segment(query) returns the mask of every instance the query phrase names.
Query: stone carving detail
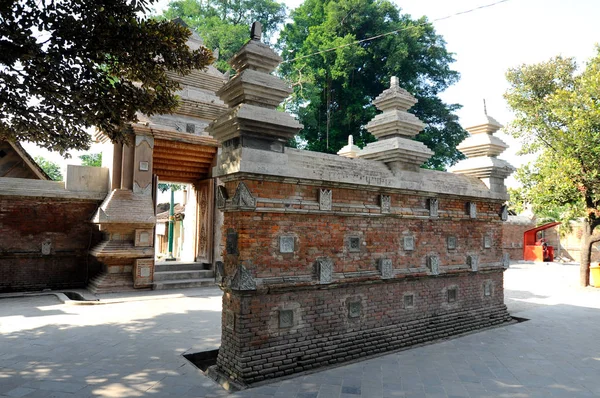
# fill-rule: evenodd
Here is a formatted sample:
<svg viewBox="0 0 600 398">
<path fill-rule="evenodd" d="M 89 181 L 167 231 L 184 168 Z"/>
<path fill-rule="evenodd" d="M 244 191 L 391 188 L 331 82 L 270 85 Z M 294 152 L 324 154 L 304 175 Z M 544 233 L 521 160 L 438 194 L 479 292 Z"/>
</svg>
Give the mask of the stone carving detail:
<svg viewBox="0 0 600 398">
<path fill-rule="evenodd" d="M 227 200 L 228 198 L 228 194 L 226 188 L 223 186 L 219 185 L 218 187 L 217 185 L 216 202 L 217 208 L 221 210 L 225 209 Z"/>
<path fill-rule="evenodd" d="M 279 249 L 280 253 L 293 253 L 294 251 L 294 240 L 295 240 L 293 236 L 281 236 L 279 239 Z"/>
<path fill-rule="evenodd" d="M 470 267 L 471 271 L 478 271 L 478 257 L 474 255 L 468 255 L 467 258 L 467 265 Z"/>
<path fill-rule="evenodd" d="M 437 217 L 438 215 L 439 204 L 439 200 L 436 198 L 429 198 L 428 201 L 430 216 L 433 217 Z"/>
<path fill-rule="evenodd" d="M 468 202 L 467 204 L 467 208 L 468 212 L 470 218 L 474 219 L 477 218 L 477 210 L 476 203 L 472 202 Z"/>
<path fill-rule="evenodd" d="M 487 249 L 492 247 L 492 239 L 489 235 L 485 235 L 487 236 L 484 236 L 484 240 L 483 245 L 484 243 L 484 248 L 486 248 Z"/>
<path fill-rule="evenodd" d="M 484 296 L 491 296 L 492 294 L 492 284 L 490 280 L 484 282 Z"/>
<path fill-rule="evenodd" d="M 224 265 L 222 261 L 217 261 L 215 264 L 215 283 L 220 284 L 218 285 L 223 284 L 225 276 Z"/>
<path fill-rule="evenodd" d="M 293 327 L 294 322 L 293 318 L 293 310 L 280 310 L 279 313 L 279 328 L 289 328 Z"/>
<path fill-rule="evenodd" d="M 232 279 L 230 289 L 242 291 L 256 290 L 256 283 L 250 271 L 246 269 L 243 265 L 240 265 L 236 273 Z"/>
<path fill-rule="evenodd" d="M 234 229 L 230 228 L 227 230 L 226 241 L 226 253 L 230 255 L 235 255 L 239 254 L 238 251 L 238 235 L 237 233 Z"/>
<path fill-rule="evenodd" d="M 321 258 L 317 260 L 317 271 L 319 279 L 319 284 L 328 284 L 332 282 L 333 268 L 333 261 L 329 258 Z"/>
<path fill-rule="evenodd" d="M 389 195 L 382 195 L 384 194 L 380 195 L 380 199 L 381 213 L 384 214 L 390 213 L 391 209 L 391 196 Z"/>
<path fill-rule="evenodd" d="M 52 242 L 49 240 L 45 240 L 47 241 L 42 242 L 41 251 L 42 255 L 50 255 L 52 250 Z"/>
<path fill-rule="evenodd" d="M 153 242 L 154 238 L 152 229 L 136 229 L 135 232 L 135 237 L 134 246 L 137 247 L 149 247 L 153 246 Z"/>
<path fill-rule="evenodd" d="M 360 238 L 358 237 L 349 237 L 348 240 L 348 248 L 349 252 L 360 252 Z"/>
<path fill-rule="evenodd" d="M 208 209 L 208 193 L 207 191 L 209 187 L 208 185 L 201 187 L 198 196 L 198 212 L 199 219 L 196 221 L 199 223 L 198 244 L 198 257 L 208 258 L 209 254 L 209 237 L 207 232 L 208 228 L 208 224 L 212 221 Z"/>
<path fill-rule="evenodd" d="M 407 308 L 413 308 L 414 306 L 414 294 L 405 294 L 404 297 L 404 307 Z"/>
<path fill-rule="evenodd" d="M 501 210 L 501 214 L 500 214 L 502 222 L 503 221 L 507 221 L 508 219 L 508 207 L 507 205 L 503 205 Z"/>
<path fill-rule="evenodd" d="M 433 275 L 438 275 L 439 273 L 439 257 L 436 255 L 431 255 L 427 256 L 427 265 Z"/>
<path fill-rule="evenodd" d="M 330 189 L 320 189 L 319 192 L 319 206 L 320 210 L 331 210 L 332 208 L 332 190 Z"/>
<path fill-rule="evenodd" d="M 358 301 L 354 302 L 352 302 L 348 303 L 348 317 L 351 318 L 356 318 L 360 317 L 361 313 L 361 303 Z"/>
<path fill-rule="evenodd" d="M 229 310 L 225 311 L 225 323 L 226 329 L 233 330 L 234 330 L 235 322 L 235 316 L 233 312 Z"/>
<path fill-rule="evenodd" d="M 381 273 L 383 279 L 389 279 L 393 277 L 393 267 L 392 260 L 390 259 L 384 258 L 386 259 L 380 259 L 379 262 L 379 269 Z"/>
<path fill-rule="evenodd" d="M 457 301 L 457 297 L 458 293 L 457 290 L 459 290 L 455 287 L 451 287 L 453 288 L 448 288 L 447 293 L 447 299 L 448 303 L 453 303 Z"/>
<path fill-rule="evenodd" d="M 148 286 L 152 284 L 154 263 L 154 258 L 141 258 L 135 260 L 134 275 L 134 286 L 135 288 Z"/>
<path fill-rule="evenodd" d="M 508 253 L 504 253 L 503 256 L 502 260 L 502 264 L 505 269 L 508 269 L 510 266 L 510 254 Z"/>
<path fill-rule="evenodd" d="M 447 239 L 447 246 L 448 250 L 455 250 L 457 247 L 457 240 L 455 236 L 449 236 Z"/>
<path fill-rule="evenodd" d="M 251 193 L 249 189 L 244 182 L 240 182 L 237 187 L 234 195 L 232 199 L 232 205 L 236 207 L 252 209 L 256 208 L 256 200 Z"/>
<path fill-rule="evenodd" d="M 405 236 L 403 239 L 403 246 L 405 251 L 413 251 L 414 249 L 414 237 L 412 236 Z"/>
</svg>

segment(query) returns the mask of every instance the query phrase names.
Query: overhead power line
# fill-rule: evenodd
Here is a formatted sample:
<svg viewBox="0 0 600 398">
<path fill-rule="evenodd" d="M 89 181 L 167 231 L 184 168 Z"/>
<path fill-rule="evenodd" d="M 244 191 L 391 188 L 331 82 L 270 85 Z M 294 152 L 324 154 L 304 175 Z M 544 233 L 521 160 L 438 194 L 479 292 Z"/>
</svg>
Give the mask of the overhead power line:
<svg viewBox="0 0 600 398">
<path fill-rule="evenodd" d="M 344 44 L 336 47 L 330 48 L 305 55 L 289 60 L 282 62 L 285 63 L 292 62 L 313 56 L 337 50 L 338 49 L 354 45 L 370 41 L 413 28 L 426 25 L 444 20 L 450 19 L 454 17 L 470 13 L 478 10 L 495 6 L 502 3 L 508 2 L 510 0 L 500 0 L 489 4 L 483 5 L 438 18 L 434 19 L 431 21 L 424 22 L 399 29 L 367 38 Z"/>
</svg>

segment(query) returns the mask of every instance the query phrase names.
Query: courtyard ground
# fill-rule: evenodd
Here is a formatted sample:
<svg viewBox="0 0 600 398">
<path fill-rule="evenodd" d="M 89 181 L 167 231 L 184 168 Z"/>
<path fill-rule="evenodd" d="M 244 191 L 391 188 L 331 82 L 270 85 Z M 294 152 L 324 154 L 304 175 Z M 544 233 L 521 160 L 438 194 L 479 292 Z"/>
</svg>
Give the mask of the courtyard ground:
<svg viewBox="0 0 600 398">
<path fill-rule="evenodd" d="M 228 394 L 182 357 L 183 353 L 209 350 L 219 347 L 221 294 L 217 288 L 192 289 L 179 291 L 101 295 L 101 299 L 112 304 L 81 306 L 63 304 L 53 295 L 0 299 L 0 397 L 222 397 L 348 398 L 365 397 L 509 397 L 522 398 L 545 397 L 600 397 L 600 332 L 600 289 L 578 288 L 578 267 L 574 265 L 548 264 L 513 264 L 505 274 L 505 300 L 510 312 L 529 321 L 484 331 L 351 364 L 256 387 L 234 394 Z"/>
</svg>

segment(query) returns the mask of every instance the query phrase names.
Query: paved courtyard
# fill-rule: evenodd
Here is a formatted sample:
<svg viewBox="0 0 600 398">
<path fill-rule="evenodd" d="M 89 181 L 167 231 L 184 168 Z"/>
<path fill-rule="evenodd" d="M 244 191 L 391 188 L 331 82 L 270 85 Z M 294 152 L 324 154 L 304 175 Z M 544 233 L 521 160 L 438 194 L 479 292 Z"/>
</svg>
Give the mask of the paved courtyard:
<svg viewBox="0 0 600 398">
<path fill-rule="evenodd" d="M 181 354 L 218 348 L 220 340 L 220 291 L 214 288 L 179 291 L 101 295 L 101 300 L 112 300 L 111 304 L 83 306 L 62 304 L 54 295 L 0 299 L 0 397 L 236 397 L 335 398 L 378 397 L 516 397 L 600 397 L 600 329 L 600 289 L 577 287 L 578 267 L 573 265 L 547 264 L 513 264 L 505 275 L 506 303 L 512 315 L 530 319 L 526 322 L 498 328 L 257 387 L 235 394 L 228 394 L 183 358 Z"/>
</svg>

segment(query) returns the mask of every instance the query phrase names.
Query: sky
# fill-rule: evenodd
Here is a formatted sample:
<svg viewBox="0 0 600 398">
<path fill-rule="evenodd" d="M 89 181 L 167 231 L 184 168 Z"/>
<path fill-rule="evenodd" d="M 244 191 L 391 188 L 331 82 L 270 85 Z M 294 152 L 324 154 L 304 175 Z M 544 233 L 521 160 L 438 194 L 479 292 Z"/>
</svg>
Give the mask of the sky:
<svg viewBox="0 0 600 398">
<path fill-rule="evenodd" d="M 464 107 L 457 112 L 463 127 L 468 127 L 470 122 L 483 113 L 483 99 L 486 100 L 488 114 L 504 125 L 512 120 L 512 116 L 502 96 L 508 87 L 504 74 L 508 69 L 524 64 L 538 63 L 558 55 L 573 57 L 582 65 L 593 56 L 595 44 L 600 42 L 600 29 L 597 24 L 600 17 L 600 0 L 509 0 L 499 4 L 432 23 L 438 33 L 444 37 L 448 50 L 454 53 L 455 61 L 451 66 L 462 75 L 460 81 L 441 94 L 441 99 L 448 103 L 458 103 Z M 431 21 L 494 2 L 497 0 L 391 0 L 415 19 L 425 15 Z M 515 155 L 520 145 L 513 139 L 500 132 L 499 137 L 509 144 L 510 148 L 501 156 L 515 166 L 519 166 L 532 158 Z M 34 156 L 38 154 L 55 161 L 62 161 L 60 155 L 46 152 L 26 143 L 27 150 Z M 288 0 L 284 2 L 290 10 L 301 4 L 302 0 Z M 73 158 L 67 163 L 78 164 L 78 153 L 73 152 Z M 162 0 L 157 3 L 158 9 L 166 7 L 168 0 Z M 509 178 L 506 185 L 515 186 L 514 179 Z M 97 147 L 90 152 L 98 151 Z"/>
</svg>

